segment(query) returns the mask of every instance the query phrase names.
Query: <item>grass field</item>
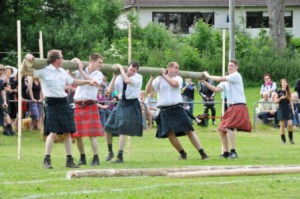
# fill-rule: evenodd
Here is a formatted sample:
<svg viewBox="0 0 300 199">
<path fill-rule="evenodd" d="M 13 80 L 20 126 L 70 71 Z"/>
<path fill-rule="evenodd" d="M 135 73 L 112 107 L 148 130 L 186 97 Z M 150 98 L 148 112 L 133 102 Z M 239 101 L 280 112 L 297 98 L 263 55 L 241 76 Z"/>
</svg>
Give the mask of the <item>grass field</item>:
<svg viewBox="0 0 300 199">
<path fill-rule="evenodd" d="M 211 177 L 176 179 L 165 177 L 123 177 L 66 179 L 66 174 L 69 169 L 65 168 L 65 156 L 64 145 L 60 143 L 55 144 L 52 155 L 53 170 L 45 170 L 42 164 L 44 153 L 44 144 L 38 132 L 23 132 L 22 137 L 22 160 L 17 160 L 17 136 L 8 137 L 0 134 L 0 198 L 104 198 L 158 198 L 162 199 L 171 198 L 299 198 L 300 174 L 263 175 L 255 176 Z M 171 146 L 168 140 L 155 138 L 155 130 L 145 131 L 142 138 L 132 137 L 131 142 L 131 150 L 129 155 L 126 150 L 124 164 L 113 164 L 104 161 L 107 151 L 104 137 L 99 138 L 101 165 L 97 167 L 83 166 L 79 170 L 90 169 L 162 168 L 180 168 L 190 166 L 219 166 L 242 165 L 300 165 L 300 137 L 297 129 L 295 136 L 295 145 L 281 144 L 279 130 L 271 127 L 258 125 L 254 133 L 237 133 L 237 150 L 239 158 L 235 160 L 222 159 L 218 157 L 221 152 L 221 147 L 216 125 L 207 127 L 201 127 L 195 126 L 196 131 L 206 151 L 211 159 L 207 161 L 201 161 L 199 155 L 189 142 L 187 137 L 181 137 L 180 140 L 188 154 L 188 158 L 185 162 L 177 160 L 178 154 Z M 249 111 L 251 116 L 254 102 L 259 99 L 258 88 L 246 89 Z M 86 154 L 91 162 L 92 155 L 89 140 L 85 138 Z M 73 144 L 73 156 L 78 162 L 79 154 L 75 144 Z M 114 141 L 114 149 L 117 153 L 117 137 Z M 202 111 L 202 107 L 197 105 L 195 111 Z"/>
</svg>

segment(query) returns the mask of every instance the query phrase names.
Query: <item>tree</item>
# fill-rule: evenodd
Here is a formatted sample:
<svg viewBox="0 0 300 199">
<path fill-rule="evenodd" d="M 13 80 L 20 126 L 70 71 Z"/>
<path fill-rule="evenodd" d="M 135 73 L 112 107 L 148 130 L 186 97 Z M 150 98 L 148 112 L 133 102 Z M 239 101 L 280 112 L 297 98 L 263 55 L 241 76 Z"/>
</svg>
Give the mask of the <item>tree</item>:
<svg viewBox="0 0 300 199">
<path fill-rule="evenodd" d="M 269 15 L 269 22 L 270 34 L 272 39 L 274 43 L 275 50 L 279 51 L 277 52 L 281 52 L 286 48 L 287 42 L 286 43 L 285 25 L 284 19 L 285 1 L 283 0 L 267 0 L 267 3 Z"/>
</svg>

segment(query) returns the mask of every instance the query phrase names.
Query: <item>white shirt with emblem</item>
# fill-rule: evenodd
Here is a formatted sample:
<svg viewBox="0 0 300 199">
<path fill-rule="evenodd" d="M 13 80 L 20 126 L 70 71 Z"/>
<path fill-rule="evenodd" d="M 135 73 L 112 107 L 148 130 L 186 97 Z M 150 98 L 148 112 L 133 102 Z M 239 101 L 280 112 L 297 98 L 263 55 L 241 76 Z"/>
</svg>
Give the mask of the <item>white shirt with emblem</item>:
<svg viewBox="0 0 300 199">
<path fill-rule="evenodd" d="M 143 79 L 141 75 L 137 73 L 134 74 L 134 75 L 130 77 L 132 82 L 131 84 L 127 84 L 127 89 L 126 87 L 125 95 L 126 99 L 134 99 L 139 98 L 139 94 L 140 94 L 143 81 Z M 121 99 L 122 99 L 123 87 L 123 78 L 120 74 L 116 79 L 115 81 L 115 85 L 114 86 L 117 91 L 118 89 L 118 98 Z"/>
</svg>

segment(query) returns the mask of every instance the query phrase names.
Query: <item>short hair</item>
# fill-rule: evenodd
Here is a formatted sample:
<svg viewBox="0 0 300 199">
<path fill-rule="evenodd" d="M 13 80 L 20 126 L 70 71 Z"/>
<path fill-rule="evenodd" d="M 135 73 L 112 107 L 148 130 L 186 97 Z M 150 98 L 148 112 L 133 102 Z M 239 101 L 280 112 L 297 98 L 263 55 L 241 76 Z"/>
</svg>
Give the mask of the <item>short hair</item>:
<svg viewBox="0 0 300 199">
<path fill-rule="evenodd" d="M 170 62 L 169 64 L 168 62 L 167 68 L 172 67 L 176 66 L 174 65 L 180 65 L 176 62 Z"/>
<path fill-rule="evenodd" d="M 264 78 L 267 76 L 271 78 L 271 75 L 267 73 L 263 75 L 263 79 Z"/>
<path fill-rule="evenodd" d="M 130 66 L 130 65 L 135 68 L 137 68 L 137 70 L 138 70 L 140 66 L 138 62 L 137 61 L 133 61 L 129 63 L 128 66 L 129 68 Z"/>
<path fill-rule="evenodd" d="M 229 60 L 229 62 L 231 62 L 235 64 L 237 66 L 239 66 L 239 64 L 237 60 L 233 59 Z"/>
<path fill-rule="evenodd" d="M 57 59 L 62 58 L 60 57 L 62 52 L 61 50 L 57 50 L 53 49 L 53 50 L 48 51 L 47 57 L 48 65 L 50 62 L 50 64 L 54 63 Z"/>
<path fill-rule="evenodd" d="M 89 57 L 89 61 L 95 61 L 99 59 L 99 58 L 103 60 L 103 56 L 99 55 L 101 54 L 96 53 L 92 53 Z"/>
</svg>

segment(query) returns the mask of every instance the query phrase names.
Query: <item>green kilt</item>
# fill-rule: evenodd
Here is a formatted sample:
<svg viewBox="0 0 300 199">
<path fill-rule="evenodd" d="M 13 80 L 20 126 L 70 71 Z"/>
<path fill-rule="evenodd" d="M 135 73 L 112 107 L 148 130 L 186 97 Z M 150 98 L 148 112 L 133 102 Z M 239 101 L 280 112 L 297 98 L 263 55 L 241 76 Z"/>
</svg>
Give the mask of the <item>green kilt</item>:
<svg viewBox="0 0 300 199">
<path fill-rule="evenodd" d="M 174 132 L 176 136 L 183 136 L 187 134 L 184 132 L 193 131 L 194 129 L 192 123 L 186 111 L 183 107 L 182 105 L 175 105 L 173 106 L 165 107 L 161 107 L 160 110 L 158 117 L 156 137 L 159 138 L 167 138 L 170 131 Z"/>
<path fill-rule="evenodd" d="M 76 132 L 76 129 L 74 119 L 74 114 L 72 110 L 67 102 L 67 98 L 46 98 L 45 101 L 45 106 L 44 111 L 45 109 L 44 128 L 44 134 L 48 136 L 51 132 L 54 133 L 60 134 L 67 133 L 72 133 Z"/>
<path fill-rule="evenodd" d="M 143 129 L 142 116 L 140 104 L 138 99 L 134 99 L 130 100 L 120 100 L 109 116 L 105 124 L 105 131 L 114 135 L 118 135 L 123 134 L 121 135 L 138 136 L 142 136 L 143 134 Z"/>
</svg>

